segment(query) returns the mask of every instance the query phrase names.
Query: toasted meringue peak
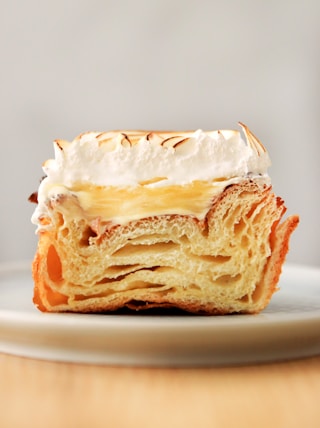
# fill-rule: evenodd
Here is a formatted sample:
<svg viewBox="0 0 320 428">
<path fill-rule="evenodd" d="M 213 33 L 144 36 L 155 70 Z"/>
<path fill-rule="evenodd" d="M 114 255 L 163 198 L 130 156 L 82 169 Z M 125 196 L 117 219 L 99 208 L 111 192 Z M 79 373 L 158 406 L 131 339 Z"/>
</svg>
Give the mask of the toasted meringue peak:
<svg viewBox="0 0 320 428">
<path fill-rule="evenodd" d="M 83 133 L 70 142 L 59 140 L 55 140 L 55 159 L 47 161 L 44 165 L 44 170 L 47 175 L 46 182 L 56 182 L 63 183 L 70 187 L 75 182 L 86 182 L 97 185 L 136 186 L 143 182 L 151 186 L 161 186 L 190 183 L 195 180 L 218 181 L 222 178 L 245 177 L 249 174 L 266 175 L 270 162 L 267 151 L 246 125 L 240 123 L 247 141 L 242 140 L 240 131 L 224 130 L 204 132 L 200 130 L 183 132 L 155 131 L 129 131 L 91 132 Z M 153 180 L 157 177 L 166 177 L 166 180 Z"/>
<path fill-rule="evenodd" d="M 247 142 L 257 154 L 258 156 L 262 155 L 267 152 L 266 148 L 264 146 L 260 141 L 250 130 L 246 125 L 241 122 L 239 122 L 239 124 L 242 128 L 247 140 Z"/>
</svg>

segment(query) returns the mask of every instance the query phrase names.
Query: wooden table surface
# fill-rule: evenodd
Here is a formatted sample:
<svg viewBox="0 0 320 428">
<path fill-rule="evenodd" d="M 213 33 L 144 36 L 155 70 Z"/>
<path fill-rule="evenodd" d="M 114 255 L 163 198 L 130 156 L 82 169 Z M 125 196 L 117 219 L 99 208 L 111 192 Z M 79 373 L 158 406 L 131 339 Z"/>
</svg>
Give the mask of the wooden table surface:
<svg viewBox="0 0 320 428">
<path fill-rule="evenodd" d="M 0 354 L 0 428 L 30 427 L 58 428 L 133 427 L 201 427 L 291 428 L 298 427 L 308 428 L 320 428 L 320 356 L 306 359 L 277 363 L 236 367 L 173 369 L 100 366 L 51 362 Z"/>
</svg>

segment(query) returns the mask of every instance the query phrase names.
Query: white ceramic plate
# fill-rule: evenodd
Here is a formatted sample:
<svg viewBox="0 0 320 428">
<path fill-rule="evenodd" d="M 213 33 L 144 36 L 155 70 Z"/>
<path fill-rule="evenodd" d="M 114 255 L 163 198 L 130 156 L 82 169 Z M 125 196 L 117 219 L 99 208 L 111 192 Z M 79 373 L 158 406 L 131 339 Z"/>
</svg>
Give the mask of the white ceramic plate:
<svg viewBox="0 0 320 428">
<path fill-rule="evenodd" d="M 170 366 L 229 365 L 274 361 L 310 356 L 320 354 L 320 269 L 291 265 L 285 265 L 280 284 L 281 290 L 275 295 L 267 309 L 258 315 L 201 316 L 185 315 L 93 315 L 71 314 L 43 314 L 32 305 L 32 290 L 33 286 L 29 264 L 11 266 L 0 265 L 0 352 L 36 358 L 60 361 L 121 365 Z"/>
</svg>

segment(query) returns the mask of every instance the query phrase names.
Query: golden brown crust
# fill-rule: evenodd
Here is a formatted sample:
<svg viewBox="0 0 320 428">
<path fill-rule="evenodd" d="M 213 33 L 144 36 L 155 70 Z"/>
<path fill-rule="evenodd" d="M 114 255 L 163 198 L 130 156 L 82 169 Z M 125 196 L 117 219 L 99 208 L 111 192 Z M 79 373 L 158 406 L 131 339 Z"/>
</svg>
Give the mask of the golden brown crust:
<svg viewBox="0 0 320 428">
<path fill-rule="evenodd" d="M 289 243 L 290 237 L 293 232 L 299 224 L 299 217 L 296 215 L 292 215 L 281 224 L 278 224 L 276 228 L 273 229 L 270 237 L 273 243 L 272 253 L 267 263 L 266 268 L 263 279 L 263 287 L 268 288 L 269 283 L 269 291 L 266 295 L 266 301 L 269 302 L 274 292 L 277 291 L 277 285 L 279 281 L 282 270 L 282 267 L 285 261 L 287 254 L 289 250 Z"/>
<path fill-rule="evenodd" d="M 214 199 L 205 220 L 201 222 L 192 216 L 169 215 L 146 218 L 123 225 L 108 224 L 101 235 L 84 220 L 79 222 L 67 222 L 57 204 L 52 211 L 54 221 L 48 230 L 40 232 L 37 252 L 33 263 L 34 291 L 34 302 L 41 311 L 105 312 L 127 307 L 134 310 L 164 307 L 178 308 L 189 312 L 202 314 L 257 313 L 267 305 L 276 289 L 288 249 L 290 236 L 298 224 L 299 217 L 293 216 L 280 223 L 285 211 L 283 201 L 273 195 L 271 188 L 249 181 L 230 186 Z M 60 200 L 61 204 L 75 203 L 74 201 Z"/>
</svg>

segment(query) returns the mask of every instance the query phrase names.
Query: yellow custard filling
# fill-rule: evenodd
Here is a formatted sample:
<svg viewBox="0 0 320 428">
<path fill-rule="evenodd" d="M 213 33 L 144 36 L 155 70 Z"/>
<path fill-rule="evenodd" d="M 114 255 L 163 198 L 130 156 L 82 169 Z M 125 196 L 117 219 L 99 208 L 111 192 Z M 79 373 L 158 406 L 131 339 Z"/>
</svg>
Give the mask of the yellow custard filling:
<svg viewBox="0 0 320 428">
<path fill-rule="evenodd" d="M 79 207 L 72 210 L 68 207 L 69 215 L 75 217 L 79 214 L 89 220 L 99 218 L 103 221 L 112 221 L 119 224 L 123 224 L 133 220 L 144 218 L 157 215 L 173 214 L 186 215 L 191 215 L 201 220 L 205 217 L 211 205 L 212 199 L 223 191 L 225 185 L 216 184 L 205 181 L 196 181 L 185 185 L 173 185 L 161 187 L 147 187 L 143 185 L 132 187 L 99 186 L 79 183 L 69 187 L 53 185 L 50 189 L 49 194 L 72 196 L 72 201 Z"/>
</svg>

